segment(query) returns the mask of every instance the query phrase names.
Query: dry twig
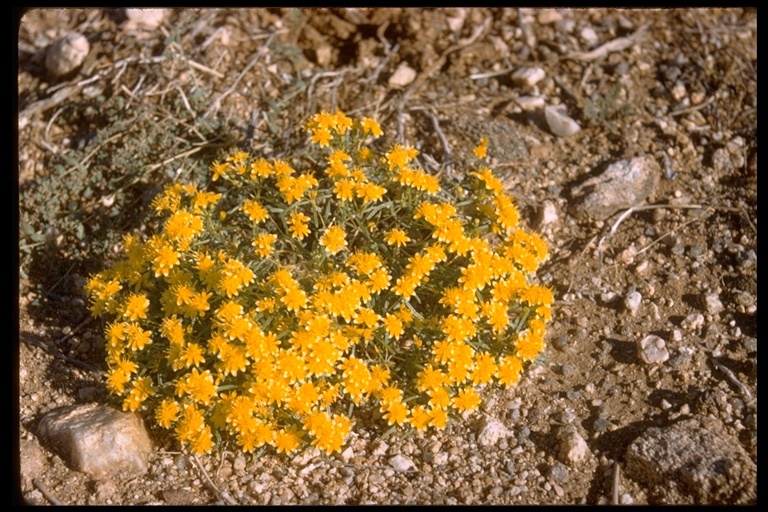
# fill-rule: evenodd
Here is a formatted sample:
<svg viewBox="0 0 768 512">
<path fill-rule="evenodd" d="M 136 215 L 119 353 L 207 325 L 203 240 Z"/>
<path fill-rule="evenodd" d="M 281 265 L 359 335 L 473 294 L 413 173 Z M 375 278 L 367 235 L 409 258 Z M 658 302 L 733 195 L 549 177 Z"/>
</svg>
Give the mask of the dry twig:
<svg viewBox="0 0 768 512">
<path fill-rule="evenodd" d="M 198 467 L 204 478 L 206 482 L 209 486 L 213 490 L 223 499 L 230 505 L 238 505 L 238 503 L 230 496 L 228 492 L 220 490 L 217 485 L 213 482 L 205 470 L 197 455 L 193 455 L 193 459 Z"/>
<path fill-rule="evenodd" d="M 625 37 L 620 37 L 612 40 L 589 52 L 573 52 L 565 56 L 565 58 L 583 61 L 590 61 L 598 59 L 605 56 L 610 53 L 615 52 L 622 51 L 629 48 L 638 42 L 644 35 L 645 31 L 651 24 L 647 23 L 638 28 L 632 35 Z"/>
<path fill-rule="evenodd" d="M 32 482 L 49 502 L 53 505 L 58 506 L 66 506 L 67 504 L 61 501 L 55 497 L 39 479 L 35 478 Z"/>
<path fill-rule="evenodd" d="M 443 148 L 443 162 L 446 167 L 450 166 L 452 159 L 452 151 L 450 145 L 441 128 L 437 116 L 424 107 L 413 107 L 409 110 L 415 110 L 423 112 L 426 116 L 430 118 L 433 127 L 440 141 Z"/>
<path fill-rule="evenodd" d="M 738 379 L 732 371 L 715 358 L 711 357 L 710 359 L 714 366 L 720 371 L 725 374 L 729 381 L 737 387 L 745 400 L 745 405 L 751 405 L 755 400 L 752 396 L 748 388 L 740 381 Z"/>
<path fill-rule="evenodd" d="M 272 41 L 276 34 L 277 33 L 272 33 L 256 54 L 244 68 L 235 80 L 234 83 L 217 98 L 212 103 L 211 107 L 203 114 L 203 118 L 206 118 L 219 109 L 221 105 L 221 101 L 235 90 L 238 84 L 250 69 L 257 64 L 261 57 L 267 52 Z"/>
<path fill-rule="evenodd" d="M 623 212 L 612 226 L 608 234 L 602 237 L 599 242 L 597 250 L 600 264 L 602 264 L 602 257 L 603 253 L 602 248 L 603 243 L 605 242 L 616 233 L 619 225 L 634 212 L 657 209 L 704 209 L 708 207 L 701 205 L 682 205 L 660 204 L 658 205 L 654 205 L 638 206 L 632 207 Z"/>
</svg>

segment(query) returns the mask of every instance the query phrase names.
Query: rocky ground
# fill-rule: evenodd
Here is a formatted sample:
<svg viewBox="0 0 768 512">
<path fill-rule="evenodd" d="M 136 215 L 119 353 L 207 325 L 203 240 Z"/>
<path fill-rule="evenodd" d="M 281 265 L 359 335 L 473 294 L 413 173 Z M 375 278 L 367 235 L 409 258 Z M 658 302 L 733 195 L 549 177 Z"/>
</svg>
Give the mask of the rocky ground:
<svg viewBox="0 0 768 512">
<path fill-rule="evenodd" d="M 34 504 L 538 504 L 727 504 L 756 502 L 757 420 L 757 130 L 757 12 L 743 9 L 658 10 L 476 9 L 172 10 L 146 22 L 112 10 L 32 10 L 21 19 L 18 52 L 20 213 L 30 227 L 20 226 L 19 349 L 19 498 Z M 335 108 L 380 119 L 385 132 L 420 149 L 425 168 L 452 176 L 463 173 L 462 158 L 481 136 L 488 136 L 495 165 L 528 221 L 550 243 L 551 255 L 538 277 L 557 292 L 545 355 L 512 390 L 489 393 L 481 410 L 437 433 L 395 433 L 384 439 L 374 427 L 357 429 L 341 454 L 328 458 L 308 449 L 291 458 L 267 450 L 252 456 L 229 450 L 193 460 L 156 430 L 146 475 L 97 479 L 72 469 L 71 460 L 39 435 L 44 415 L 62 406 L 108 401 L 102 380 L 103 342 L 97 321 L 90 322 L 82 290 L 84 276 L 103 265 L 84 238 L 53 230 L 31 246 L 26 238 L 46 210 L 31 199 L 35 185 L 49 179 L 57 160 L 78 153 L 83 168 L 96 164 L 87 141 L 116 120 L 100 114 L 100 104 L 121 97 L 126 103 L 163 102 L 166 95 L 178 97 L 181 112 L 192 110 L 201 122 L 216 119 L 236 144 L 242 144 L 252 111 L 257 113 L 251 151 L 278 154 L 291 146 L 274 135 L 274 124 L 292 131 L 317 110 Z M 81 33 L 88 42 L 73 38 L 58 55 L 48 47 L 71 31 Z M 155 185 L 146 176 L 135 184 L 140 196 Z M 98 154 L 120 151 L 117 144 L 102 143 Z M 206 90 L 202 108 L 193 99 L 195 90 Z"/>
</svg>

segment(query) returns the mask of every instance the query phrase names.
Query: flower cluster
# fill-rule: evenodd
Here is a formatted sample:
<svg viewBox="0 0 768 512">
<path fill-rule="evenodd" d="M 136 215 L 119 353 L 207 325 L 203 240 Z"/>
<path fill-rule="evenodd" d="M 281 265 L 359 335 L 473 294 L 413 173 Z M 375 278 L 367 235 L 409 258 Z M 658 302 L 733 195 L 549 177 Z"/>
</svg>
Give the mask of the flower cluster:
<svg viewBox="0 0 768 512">
<path fill-rule="evenodd" d="M 211 192 L 186 184 L 170 184 L 152 203 L 163 229 L 144 240 L 130 234 L 124 238 L 124 256 L 117 264 L 92 277 L 87 284 L 93 315 L 104 316 L 109 390 L 122 398 L 125 410 L 146 409 L 194 453 L 210 452 L 216 440 L 226 435 L 248 453 L 266 444 L 288 453 L 308 442 L 329 453 L 340 450 L 353 426 L 353 410 L 370 407 L 385 423 L 418 429 L 443 428 L 450 417 L 477 409 L 484 385 L 515 385 L 525 365 L 541 352 L 554 294 L 533 282 L 532 275 L 547 256 L 547 246 L 539 236 L 518 226 L 518 210 L 499 180 L 485 164 L 487 139 L 474 150 L 477 163 L 461 184 L 449 189 L 415 164 L 419 151 L 399 144 L 380 154 L 370 144 L 383 133 L 374 119 L 352 120 L 341 112 L 315 114 L 306 127 L 323 163 L 304 164 L 259 158 L 240 151 L 212 164 Z"/>
</svg>

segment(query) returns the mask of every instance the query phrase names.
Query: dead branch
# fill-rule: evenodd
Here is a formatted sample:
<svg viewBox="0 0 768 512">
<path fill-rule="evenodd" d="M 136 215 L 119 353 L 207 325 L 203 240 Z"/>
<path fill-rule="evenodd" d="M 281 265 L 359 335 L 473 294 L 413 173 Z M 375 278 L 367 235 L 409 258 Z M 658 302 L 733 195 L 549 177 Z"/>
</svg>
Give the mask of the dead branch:
<svg viewBox="0 0 768 512">
<path fill-rule="evenodd" d="M 584 61 L 590 61 L 598 59 L 605 56 L 610 53 L 615 52 L 622 51 L 629 48 L 641 40 L 646 30 L 651 24 L 647 23 L 638 28 L 632 35 L 625 37 L 620 37 L 612 40 L 589 52 L 572 52 L 564 57 L 570 59 Z"/>
<path fill-rule="evenodd" d="M 213 482 L 205 470 L 197 455 L 193 455 L 193 459 L 201 472 L 206 482 L 209 486 L 213 490 L 223 499 L 230 505 L 239 505 L 234 499 L 232 499 L 228 492 L 220 490 L 217 485 Z"/>
<path fill-rule="evenodd" d="M 749 390 L 735 375 L 731 370 L 721 363 L 716 358 L 712 357 L 710 359 L 713 365 L 727 377 L 729 381 L 735 385 L 739 390 L 742 396 L 745 400 L 745 405 L 751 405 L 754 400 Z"/>
</svg>

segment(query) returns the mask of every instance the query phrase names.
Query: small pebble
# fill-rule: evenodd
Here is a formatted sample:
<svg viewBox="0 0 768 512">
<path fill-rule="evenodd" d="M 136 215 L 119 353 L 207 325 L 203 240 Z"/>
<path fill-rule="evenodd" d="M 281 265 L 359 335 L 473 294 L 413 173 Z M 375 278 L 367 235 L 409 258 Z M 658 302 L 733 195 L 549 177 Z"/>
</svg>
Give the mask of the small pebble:
<svg viewBox="0 0 768 512">
<path fill-rule="evenodd" d="M 640 306 L 642 300 L 642 296 L 638 291 L 633 291 L 628 294 L 625 298 L 624 303 L 626 310 L 631 314 L 629 315 L 635 316 Z"/>
<path fill-rule="evenodd" d="M 588 47 L 592 47 L 596 46 L 599 42 L 599 38 L 595 30 L 591 27 L 585 27 L 579 32 L 580 37 L 585 43 Z"/>
<path fill-rule="evenodd" d="M 702 297 L 702 302 L 706 312 L 709 314 L 715 315 L 718 314 L 724 310 L 724 307 L 717 293 L 705 293 Z"/>
<path fill-rule="evenodd" d="M 657 335 L 649 335 L 638 342 L 638 355 L 642 361 L 648 364 L 661 364 L 669 359 L 669 353 L 665 346 L 665 341 Z"/>
<path fill-rule="evenodd" d="M 583 438 L 578 432 L 570 431 L 561 436 L 558 454 L 560 460 L 565 463 L 578 463 L 584 460 L 587 455 L 589 450 L 585 440 Z"/>
<path fill-rule="evenodd" d="M 512 80 L 527 87 L 532 87 L 546 76 L 545 70 L 540 67 L 525 67 L 517 70 L 511 75 Z"/>
<path fill-rule="evenodd" d="M 693 331 L 697 330 L 703 326 L 705 320 L 703 315 L 699 313 L 692 313 L 685 318 L 681 323 L 681 327 L 689 331 Z"/>
<path fill-rule="evenodd" d="M 388 80 L 389 87 L 394 88 L 402 88 L 412 83 L 416 79 L 417 72 L 406 63 L 402 62 Z"/>
<path fill-rule="evenodd" d="M 523 96 L 519 96 L 516 101 L 520 108 L 525 111 L 531 111 L 538 110 L 545 107 L 546 101 L 543 96 L 529 96 L 525 95 Z"/>
<path fill-rule="evenodd" d="M 123 27 L 124 30 L 129 31 L 139 29 L 144 29 L 149 30 L 157 28 L 163 21 L 167 14 L 167 9 L 151 9 L 129 8 L 124 10 L 127 19 Z"/>
<path fill-rule="evenodd" d="M 581 128 L 577 122 L 568 116 L 566 109 L 564 105 L 551 105 L 544 108 L 545 118 L 551 132 L 555 135 L 561 137 L 567 137 L 575 134 L 581 130 Z"/>
<path fill-rule="evenodd" d="M 548 475 L 549 479 L 553 482 L 560 483 L 566 483 L 569 478 L 569 470 L 564 464 L 560 463 L 555 463 L 549 468 Z"/>
<path fill-rule="evenodd" d="M 402 472 L 406 472 L 416 467 L 414 463 L 411 459 L 401 455 L 395 455 L 388 460 L 389 465 L 397 470 Z"/>
<path fill-rule="evenodd" d="M 551 201 L 545 199 L 538 211 L 535 223 L 540 230 L 544 226 L 556 223 L 558 219 L 558 213 L 555 204 Z"/>
</svg>

